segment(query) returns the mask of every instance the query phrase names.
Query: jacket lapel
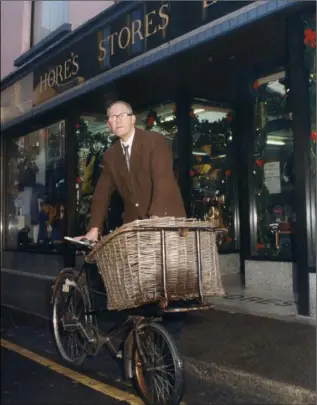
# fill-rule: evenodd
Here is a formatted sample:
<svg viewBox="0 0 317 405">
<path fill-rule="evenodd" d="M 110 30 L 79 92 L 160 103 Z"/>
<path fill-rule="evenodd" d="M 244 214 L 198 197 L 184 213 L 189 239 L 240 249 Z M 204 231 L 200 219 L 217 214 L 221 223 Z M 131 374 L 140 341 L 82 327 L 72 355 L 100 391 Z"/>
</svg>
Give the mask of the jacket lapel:
<svg viewBox="0 0 317 405">
<path fill-rule="evenodd" d="M 140 168 L 140 161 L 142 153 L 142 141 L 140 133 L 140 129 L 136 128 L 134 137 L 132 145 L 130 160 L 130 165 L 129 178 L 133 177 L 133 174 L 137 172 Z"/>
</svg>

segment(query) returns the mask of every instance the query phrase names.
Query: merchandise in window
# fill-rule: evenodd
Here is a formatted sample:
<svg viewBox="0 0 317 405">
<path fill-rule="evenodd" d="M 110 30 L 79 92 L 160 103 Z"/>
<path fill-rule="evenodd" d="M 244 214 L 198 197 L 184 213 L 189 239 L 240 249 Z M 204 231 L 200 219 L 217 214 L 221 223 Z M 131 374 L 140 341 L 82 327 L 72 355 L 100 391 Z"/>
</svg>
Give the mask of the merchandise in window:
<svg viewBox="0 0 317 405">
<path fill-rule="evenodd" d="M 254 82 L 253 89 L 256 100 L 255 109 L 255 130 L 253 148 L 253 162 L 252 183 L 256 208 L 257 228 L 255 249 L 258 255 L 278 258 L 282 260 L 292 260 L 293 254 L 292 250 L 295 215 L 293 206 L 294 196 L 294 187 L 293 146 L 292 117 L 289 107 L 289 90 L 287 86 L 287 79 L 284 71 L 273 75 L 261 78 Z"/>
<path fill-rule="evenodd" d="M 175 174 L 177 178 L 177 168 L 176 168 L 178 157 L 177 139 L 177 135 L 178 129 L 176 121 L 176 107 L 174 103 L 169 103 L 165 104 L 162 104 L 158 106 L 149 108 L 144 111 L 136 112 L 136 126 L 142 129 L 158 132 L 165 137 L 173 153 Z"/>
<path fill-rule="evenodd" d="M 8 168 L 6 210 L 6 247 L 10 249 L 29 250 L 59 251 L 63 249 L 63 241 L 65 229 L 65 209 L 67 201 L 67 195 L 65 181 L 65 125 L 63 120 L 48 127 L 19 138 L 13 141 L 7 141 L 7 162 Z"/>
<path fill-rule="evenodd" d="M 226 229 L 228 231 L 219 237 L 218 243 L 221 251 L 232 251 L 234 247 L 233 198 L 232 165 L 232 128 L 233 111 L 227 107 L 214 105 L 205 103 L 203 104 L 192 104 L 192 108 L 190 112 L 193 144 L 192 153 L 192 168 L 190 174 L 192 181 L 192 216 L 204 220 L 210 220 L 218 227 Z"/>
<path fill-rule="evenodd" d="M 88 231 L 88 226 L 90 219 L 91 204 L 94 190 L 98 181 L 102 168 L 104 152 L 116 141 L 116 136 L 112 135 L 106 122 L 106 117 L 102 115 L 86 114 L 88 115 L 82 115 L 75 128 L 77 147 L 77 163 L 76 186 L 76 203 L 77 209 L 76 230 L 76 234 L 83 235 Z M 121 225 L 122 206 L 118 196 L 114 194 L 108 210 L 108 216 L 104 231 L 105 234 Z"/>
</svg>

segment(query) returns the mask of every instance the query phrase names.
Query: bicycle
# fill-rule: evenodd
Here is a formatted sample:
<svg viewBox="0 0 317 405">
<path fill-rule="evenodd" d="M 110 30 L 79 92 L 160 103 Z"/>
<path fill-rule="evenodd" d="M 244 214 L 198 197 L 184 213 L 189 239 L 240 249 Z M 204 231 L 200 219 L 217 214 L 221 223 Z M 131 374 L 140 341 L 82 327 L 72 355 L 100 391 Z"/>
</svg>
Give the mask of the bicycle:
<svg viewBox="0 0 317 405">
<path fill-rule="evenodd" d="M 93 285 L 93 277 L 97 271 L 97 266 L 93 263 L 88 263 L 86 259 L 81 269 L 68 268 L 61 271 L 57 278 L 53 287 L 52 301 L 53 307 L 53 328 L 55 340 L 59 353 L 64 361 L 79 367 L 88 356 L 97 356 L 103 346 L 107 347 L 114 358 L 122 364 L 125 378 L 131 380 L 142 400 L 148 405 L 178 405 L 181 401 L 184 389 L 184 367 L 182 358 L 172 338 L 161 322 L 163 314 L 169 312 L 187 312 L 195 310 L 208 309 L 213 305 L 194 304 L 170 308 L 161 301 L 159 305 L 150 305 L 124 311 L 125 319 L 119 322 L 105 334 L 99 328 L 98 314 L 107 311 L 106 302 L 107 295 L 103 285 L 96 289 Z M 86 240 L 77 241 L 71 238 L 67 238 L 69 242 L 76 246 L 78 253 L 87 256 L 93 248 L 93 244 Z M 95 304 L 96 296 L 102 297 L 106 304 L 98 309 Z M 166 280 L 166 268 L 163 262 L 163 280 Z M 198 261 L 198 273 L 200 281 L 201 265 Z M 201 283 L 199 282 L 199 289 L 201 297 Z M 160 229 L 163 236 L 164 230 Z"/>
</svg>

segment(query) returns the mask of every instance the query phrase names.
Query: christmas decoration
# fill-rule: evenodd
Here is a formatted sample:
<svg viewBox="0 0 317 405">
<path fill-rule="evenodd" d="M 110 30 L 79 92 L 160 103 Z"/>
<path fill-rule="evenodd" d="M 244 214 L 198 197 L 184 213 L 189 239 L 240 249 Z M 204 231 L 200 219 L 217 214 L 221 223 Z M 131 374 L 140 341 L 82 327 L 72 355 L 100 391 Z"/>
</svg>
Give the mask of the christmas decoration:
<svg viewBox="0 0 317 405">
<path fill-rule="evenodd" d="M 192 108 L 189 113 L 191 120 L 191 128 L 194 141 L 193 146 L 193 153 L 194 157 L 193 164 L 190 174 L 193 180 L 192 215 L 200 219 L 205 219 L 213 221 L 218 226 L 227 229 L 228 232 L 219 239 L 218 243 L 221 249 L 232 249 L 232 244 L 234 239 L 232 199 L 231 171 L 228 167 L 231 152 L 232 130 L 231 130 L 233 115 L 232 110 L 221 120 L 213 122 L 206 120 L 200 120 Z"/>
</svg>

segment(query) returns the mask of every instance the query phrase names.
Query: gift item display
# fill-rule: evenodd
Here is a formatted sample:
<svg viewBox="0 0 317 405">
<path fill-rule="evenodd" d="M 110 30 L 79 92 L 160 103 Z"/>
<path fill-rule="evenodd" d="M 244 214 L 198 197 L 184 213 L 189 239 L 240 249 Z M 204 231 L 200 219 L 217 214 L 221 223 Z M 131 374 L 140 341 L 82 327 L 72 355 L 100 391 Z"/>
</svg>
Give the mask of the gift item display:
<svg viewBox="0 0 317 405">
<path fill-rule="evenodd" d="M 233 222 L 233 187 L 231 174 L 232 148 L 232 128 L 233 112 L 226 107 L 206 104 L 194 104 L 190 112 L 191 125 L 193 142 L 192 159 L 192 166 L 190 174 L 192 181 L 192 213 L 195 218 L 214 222 L 218 226 L 228 231 L 219 236 L 218 244 L 221 251 L 227 251 L 233 250 L 234 233 Z"/>
<path fill-rule="evenodd" d="M 288 259 L 292 259 L 292 244 L 295 215 L 292 203 L 294 199 L 293 135 L 292 128 L 292 116 L 290 112 L 288 83 L 286 75 L 284 71 L 259 79 L 253 83 L 252 89 L 255 99 L 255 119 L 252 180 L 257 213 L 257 233 L 256 250 L 259 255 Z"/>
<path fill-rule="evenodd" d="M 10 249 L 25 249 L 40 248 L 52 251 L 60 249 L 62 245 L 64 234 L 64 208 L 66 203 L 65 176 L 64 147 L 65 134 L 64 123 L 60 122 L 49 127 L 32 133 L 17 139 L 8 144 L 7 211 L 7 233 L 6 246 Z"/>
<path fill-rule="evenodd" d="M 77 209 L 76 234 L 84 234 L 88 231 L 87 227 L 90 220 L 90 212 L 93 193 L 95 188 L 102 168 L 104 152 L 114 143 L 115 139 L 111 134 L 106 123 L 106 117 L 102 116 L 84 115 L 75 126 L 76 139 L 77 145 L 77 167 L 76 190 L 76 203 Z M 113 222 L 116 223 L 121 219 L 122 209 L 119 204 L 116 204 L 112 201 L 109 207 L 109 213 L 104 232 L 107 233 L 114 227 Z"/>
</svg>

